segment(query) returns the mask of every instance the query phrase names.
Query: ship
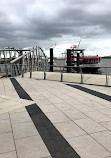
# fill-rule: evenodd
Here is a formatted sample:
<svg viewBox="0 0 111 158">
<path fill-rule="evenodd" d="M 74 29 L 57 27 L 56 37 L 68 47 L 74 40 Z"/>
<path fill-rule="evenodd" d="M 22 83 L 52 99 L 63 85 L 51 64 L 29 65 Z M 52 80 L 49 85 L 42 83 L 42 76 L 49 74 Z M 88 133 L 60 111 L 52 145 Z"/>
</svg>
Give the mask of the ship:
<svg viewBox="0 0 111 158">
<path fill-rule="evenodd" d="M 73 66 L 72 70 L 75 72 L 77 71 L 77 67 L 79 66 L 81 68 L 82 72 L 87 73 L 99 73 L 100 67 L 100 63 L 101 57 L 100 57 L 97 55 L 93 56 L 89 55 L 90 56 L 85 56 L 84 53 L 85 49 L 81 49 L 76 46 L 72 46 L 70 50 L 71 50 L 71 66 Z M 65 56 L 65 62 L 66 62 L 65 66 L 67 63 L 67 52 Z M 78 55 L 79 53 L 79 57 L 77 57 Z"/>
</svg>

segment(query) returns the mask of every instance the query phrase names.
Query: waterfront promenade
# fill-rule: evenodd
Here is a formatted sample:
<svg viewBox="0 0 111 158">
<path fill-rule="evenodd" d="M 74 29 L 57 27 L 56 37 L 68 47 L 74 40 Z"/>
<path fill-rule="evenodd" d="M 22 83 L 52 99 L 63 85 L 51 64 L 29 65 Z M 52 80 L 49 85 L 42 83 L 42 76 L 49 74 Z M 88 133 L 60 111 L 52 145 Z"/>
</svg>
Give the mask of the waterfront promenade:
<svg viewBox="0 0 111 158">
<path fill-rule="evenodd" d="M 14 79 L 6 78 L 1 78 L 0 81 L 0 158 L 111 158 L 111 101 L 110 103 L 111 87 L 96 86 L 73 83 L 44 80 L 40 80 L 43 74 L 39 73 L 38 78 L 36 73 L 33 73 L 32 79 L 29 78 L 29 74 L 25 74 L 24 79 L 20 76 Z M 92 93 L 95 92 L 96 96 Z M 57 80 L 57 76 L 55 79 Z"/>
</svg>

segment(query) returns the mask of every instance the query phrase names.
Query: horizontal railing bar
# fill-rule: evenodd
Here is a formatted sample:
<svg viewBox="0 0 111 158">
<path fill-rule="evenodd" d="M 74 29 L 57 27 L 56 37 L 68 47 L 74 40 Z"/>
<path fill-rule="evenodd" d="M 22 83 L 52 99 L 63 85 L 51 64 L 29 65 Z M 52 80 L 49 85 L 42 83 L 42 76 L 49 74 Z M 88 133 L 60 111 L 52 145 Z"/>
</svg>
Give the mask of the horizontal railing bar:
<svg viewBox="0 0 111 158">
<path fill-rule="evenodd" d="M 51 65 L 47 66 L 47 64 L 45 67 L 53 66 L 54 67 L 61 67 L 65 68 L 69 67 L 74 68 L 111 68 L 111 67 L 94 67 L 90 66 L 92 67 L 86 66 L 88 67 L 76 66 L 59 66 Z M 9 65 L 14 63 L 11 63 L 12 61 L 10 63 L 6 63 L 4 64 L 0 63 L 0 65 Z M 30 63 L 29 65 L 27 64 L 21 64 L 17 63 L 20 65 L 25 66 L 30 66 Z M 18 57 L 20 59 L 24 56 L 28 54 L 23 54 L 25 55 L 20 56 L 20 58 Z M 37 66 L 36 64 L 35 66 Z M 29 53 L 30 53 L 30 52 L 29 51 Z M 14 60 L 15 60 L 15 59 L 14 58 Z"/>
</svg>

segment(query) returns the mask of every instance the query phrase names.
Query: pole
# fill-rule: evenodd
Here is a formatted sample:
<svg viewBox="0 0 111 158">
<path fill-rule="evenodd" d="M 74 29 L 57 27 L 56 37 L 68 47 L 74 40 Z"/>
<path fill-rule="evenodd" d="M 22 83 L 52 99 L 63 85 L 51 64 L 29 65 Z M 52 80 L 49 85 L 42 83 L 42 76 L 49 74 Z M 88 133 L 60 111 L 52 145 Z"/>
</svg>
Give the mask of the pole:
<svg viewBox="0 0 111 158">
<path fill-rule="evenodd" d="M 71 71 L 71 67 L 68 66 L 71 66 L 71 49 L 67 49 L 67 67 L 68 65 L 67 69 L 67 73 L 70 73 Z"/>
<path fill-rule="evenodd" d="M 80 63 L 79 59 L 80 60 L 79 52 L 78 54 L 77 52 L 77 73 L 81 72 L 80 71 L 79 67 Z"/>
<path fill-rule="evenodd" d="M 53 72 L 53 48 L 50 48 L 50 72 Z"/>
<path fill-rule="evenodd" d="M 108 79 L 107 68 L 106 69 L 106 87 L 108 87 Z"/>
</svg>

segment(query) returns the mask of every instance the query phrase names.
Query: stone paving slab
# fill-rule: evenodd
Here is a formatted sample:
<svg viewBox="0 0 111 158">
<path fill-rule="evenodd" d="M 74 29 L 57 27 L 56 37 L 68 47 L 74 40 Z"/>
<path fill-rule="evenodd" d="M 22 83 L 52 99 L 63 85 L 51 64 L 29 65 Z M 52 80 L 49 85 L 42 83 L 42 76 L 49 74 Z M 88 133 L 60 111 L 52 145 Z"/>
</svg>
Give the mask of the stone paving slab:
<svg viewBox="0 0 111 158">
<path fill-rule="evenodd" d="M 96 122 L 89 118 L 87 118 L 83 119 L 75 120 L 74 122 L 86 132 L 89 133 L 93 133 L 106 130 L 106 128 L 105 128 Z"/>
<path fill-rule="evenodd" d="M 15 147 L 12 133 L 10 132 L 6 133 L 1 133 L 0 136 L 0 154 L 3 153 L 15 150 Z"/>
<path fill-rule="evenodd" d="M 26 112 L 22 112 L 18 113 L 10 113 L 10 116 L 12 124 L 18 123 L 29 122 L 31 121 L 31 119 L 28 113 Z"/>
<path fill-rule="evenodd" d="M 0 120 L 5 120 L 9 119 L 9 113 L 2 113 L 4 114 L 0 114 Z"/>
<path fill-rule="evenodd" d="M 67 140 L 71 145 L 79 154 L 82 158 L 104 158 L 110 156 L 110 153 L 104 148 L 99 144 L 92 138 L 88 135 L 83 135 L 85 136 L 76 137 L 68 139 Z"/>
<path fill-rule="evenodd" d="M 40 158 L 45 157 L 43 158 L 50 156 L 50 155 L 47 149 L 39 135 L 35 136 L 33 136 L 20 139 L 15 140 L 17 151 L 18 157 L 21 158 L 38 158 L 36 157 Z"/>
<path fill-rule="evenodd" d="M 111 152 L 111 131 L 103 131 L 101 132 L 100 132 L 92 134 L 91 135 L 96 141 L 97 139 L 97 143 L 98 142 L 109 151 Z"/>
<path fill-rule="evenodd" d="M 32 122 L 25 122 L 21 123 L 18 123 L 14 124 L 16 123 L 12 124 L 14 138 L 17 139 L 19 139 L 25 137 L 33 136 L 38 134 L 38 133 L 35 127 Z"/>
<path fill-rule="evenodd" d="M 36 102 L 32 101 L 16 98 L 17 97 L 13 98 L 14 97 L 0 95 L 0 114 L 8 112 L 12 110 L 18 109 L 18 108 L 27 106 L 32 104 Z M 0 116 L 0 117 L 1 118 L 3 115 Z"/>
<path fill-rule="evenodd" d="M 2 133 L 6 133 L 11 131 L 11 129 L 12 131 L 11 126 L 9 118 L 8 120 L 0 120 L 0 135 Z"/>
<path fill-rule="evenodd" d="M 69 121 L 69 118 L 63 114 L 63 113 L 59 111 L 60 112 L 55 112 L 47 113 L 47 116 L 49 119 L 49 121 L 50 119 L 53 124 L 56 123 Z"/>
<path fill-rule="evenodd" d="M 13 152 L 3 153 L 5 154 L 0 154 L 0 158 L 17 158 L 16 153 L 16 151 L 11 151 Z"/>
<path fill-rule="evenodd" d="M 55 124 L 55 126 L 60 132 L 64 137 L 65 139 L 73 137 L 88 134 L 85 132 L 78 126 L 72 121 L 67 121 L 69 122 L 64 122 Z"/>
</svg>

